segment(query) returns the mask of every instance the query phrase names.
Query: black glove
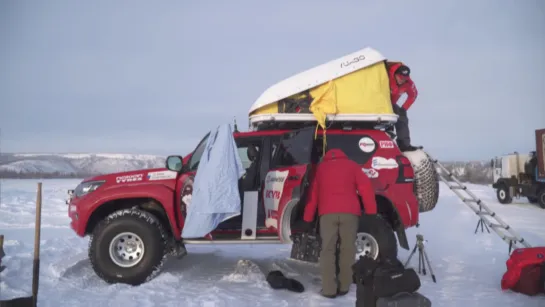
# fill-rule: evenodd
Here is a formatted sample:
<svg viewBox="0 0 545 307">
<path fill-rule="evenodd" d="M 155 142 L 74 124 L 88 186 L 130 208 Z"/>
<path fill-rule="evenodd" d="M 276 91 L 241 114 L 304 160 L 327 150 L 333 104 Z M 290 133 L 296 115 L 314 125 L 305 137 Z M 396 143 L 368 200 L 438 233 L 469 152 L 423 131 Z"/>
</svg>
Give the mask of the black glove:
<svg viewBox="0 0 545 307">
<path fill-rule="evenodd" d="M 375 270 L 378 266 L 378 262 L 366 255 L 367 256 L 360 256 L 358 261 L 352 265 L 353 274 L 355 280 L 359 283 L 363 282 L 363 280 L 369 279 L 373 274 Z"/>
</svg>

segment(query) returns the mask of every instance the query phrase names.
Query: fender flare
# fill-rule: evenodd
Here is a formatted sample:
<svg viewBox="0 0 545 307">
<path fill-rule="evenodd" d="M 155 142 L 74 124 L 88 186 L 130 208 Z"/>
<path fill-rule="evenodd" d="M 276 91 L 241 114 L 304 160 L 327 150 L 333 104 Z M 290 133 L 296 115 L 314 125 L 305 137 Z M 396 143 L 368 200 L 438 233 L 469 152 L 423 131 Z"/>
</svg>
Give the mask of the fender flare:
<svg viewBox="0 0 545 307">
<path fill-rule="evenodd" d="M 148 198 L 153 199 L 158 202 L 166 214 L 170 225 L 169 226 L 174 238 L 180 239 L 181 233 L 177 219 L 178 219 L 178 213 L 175 207 L 173 194 L 173 190 L 163 185 L 158 184 L 154 185 L 147 185 L 145 190 L 142 190 L 141 186 L 137 185 L 129 186 L 116 186 L 108 188 L 95 195 L 91 194 L 88 196 L 95 196 L 85 202 L 92 204 L 81 212 L 80 219 L 85 221 L 82 225 L 82 232 L 84 232 L 93 213 L 101 207 L 112 201 L 124 199 L 141 198 Z"/>
</svg>

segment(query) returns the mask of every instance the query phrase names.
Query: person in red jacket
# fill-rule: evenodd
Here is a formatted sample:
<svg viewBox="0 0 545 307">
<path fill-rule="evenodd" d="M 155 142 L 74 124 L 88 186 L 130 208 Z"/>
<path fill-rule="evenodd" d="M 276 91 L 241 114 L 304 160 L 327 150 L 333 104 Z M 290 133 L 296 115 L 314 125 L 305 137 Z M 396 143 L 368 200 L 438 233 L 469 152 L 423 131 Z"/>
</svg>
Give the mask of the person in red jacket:
<svg viewBox="0 0 545 307">
<path fill-rule="evenodd" d="M 401 151 L 413 151 L 418 148 L 411 145 L 409 125 L 409 121 L 407 116 L 407 112 L 418 96 L 418 92 L 415 85 L 410 76 L 410 71 L 409 67 L 399 62 L 387 62 L 387 66 L 390 83 L 391 97 L 391 101 L 393 105 L 394 112 L 399 116 L 395 126 L 397 138 L 396 141 Z M 407 94 L 407 99 L 400 107 L 397 102 L 403 94 Z"/>
<path fill-rule="evenodd" d="M 354 161 L 349 159 L 341 149 L 329 149 L 318 165 L 310 187 L 309 196 L 304 212 L 304 221 L 309 225 L 314 219 L 317 211 L 320 221 L 320 235 L 322 242 L 322 247 L 320 255 L 320 268 L 322 280 L 322 295 L 331 298 L 348 293 L 353 276 L 351 267 L 354 263 L 356 253 L 355 246 L 360 217 L 362 213 L 360 198 L 362 198 L 365 209 L 365 214 L 377 214 L 377 206 L 374 191 L 370 180 L 363 171 L 361 166 Z M 339 274 L 337 283 L 336 270 L 336 250 L 338 238 L 340 239 L 339 262 Z"/>
</svg>

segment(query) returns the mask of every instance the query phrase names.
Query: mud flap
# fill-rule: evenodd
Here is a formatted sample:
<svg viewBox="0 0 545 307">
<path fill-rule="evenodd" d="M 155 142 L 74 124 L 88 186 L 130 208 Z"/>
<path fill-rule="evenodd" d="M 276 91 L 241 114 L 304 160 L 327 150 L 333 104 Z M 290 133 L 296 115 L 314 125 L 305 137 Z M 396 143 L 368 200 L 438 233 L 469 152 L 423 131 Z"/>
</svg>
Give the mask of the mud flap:
<svg viewBox="0 0 545 307">
<path fill-rule="evenodd" d="M 398 240 L 400 246 L 406 250 L 408 250 L 410 249 L 406 233 L 404 227 L 401 225 L 400 225 L 396 228 L 396 232 Z"/>
<path fill-rule="evenodd" d="M 248 191 L 244 193 L 242 218 L 241 237 L 242 240 L 252 240 L 256 239 L 257 218 L 258 214 L 258 199 L 259 191 Z"/>
</svg>

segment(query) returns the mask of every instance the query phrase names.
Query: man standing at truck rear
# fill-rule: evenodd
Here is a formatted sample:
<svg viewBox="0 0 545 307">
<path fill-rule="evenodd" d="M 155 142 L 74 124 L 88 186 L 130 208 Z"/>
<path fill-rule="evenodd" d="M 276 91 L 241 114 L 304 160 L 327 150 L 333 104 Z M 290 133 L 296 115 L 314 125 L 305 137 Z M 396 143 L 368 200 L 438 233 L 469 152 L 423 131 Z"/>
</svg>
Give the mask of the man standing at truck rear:
<svg viewBox="0 0 545 307">
<path fill-rule="evenodd" d="M 361 166 L 347 157 L 341 149 L 329 149 L 318 166 L 310 188 L 310 195 L 304 211 L 304 221 L 310 224 L 314 219 L 317 210 L 320 221 L 320 235 L 322 242 L 322 247 L 320 255 L 320 268 L 322 280 L 322 295 L 329 298 L 347 294 L 352 283 L 352 265 L 354 264 L 356 251 L 355 246 L 360 217 L 362 212 L 359 196 L 361 196 L 365 207 L 365 214 L 377 214 L 377 208 L 374 191 L 370 180 L 362 170 Z M 339 262 L 339 275 L 337 280 L 336 267 L 336 248 L 338 239 L 340 239 Z"/>
<path fill-rule="evenodd" d="M 418 92 L 410 76 L 410 71 L 409 67 L 400 62 L 387 62 L 388 75 L 390 80 L 391 100 L 393 107 L 394 113 L 399 116 L 395 126 L 398 146 L 402 152 L 416 150 L 416 147 L 411 145 L 409 125 L 409 121 L 407 116 L 407 112 L 418 96 Z M 401 107 L 396 103 L 403 94 L 407 94 L 407 98 Z"/>
</svg>

